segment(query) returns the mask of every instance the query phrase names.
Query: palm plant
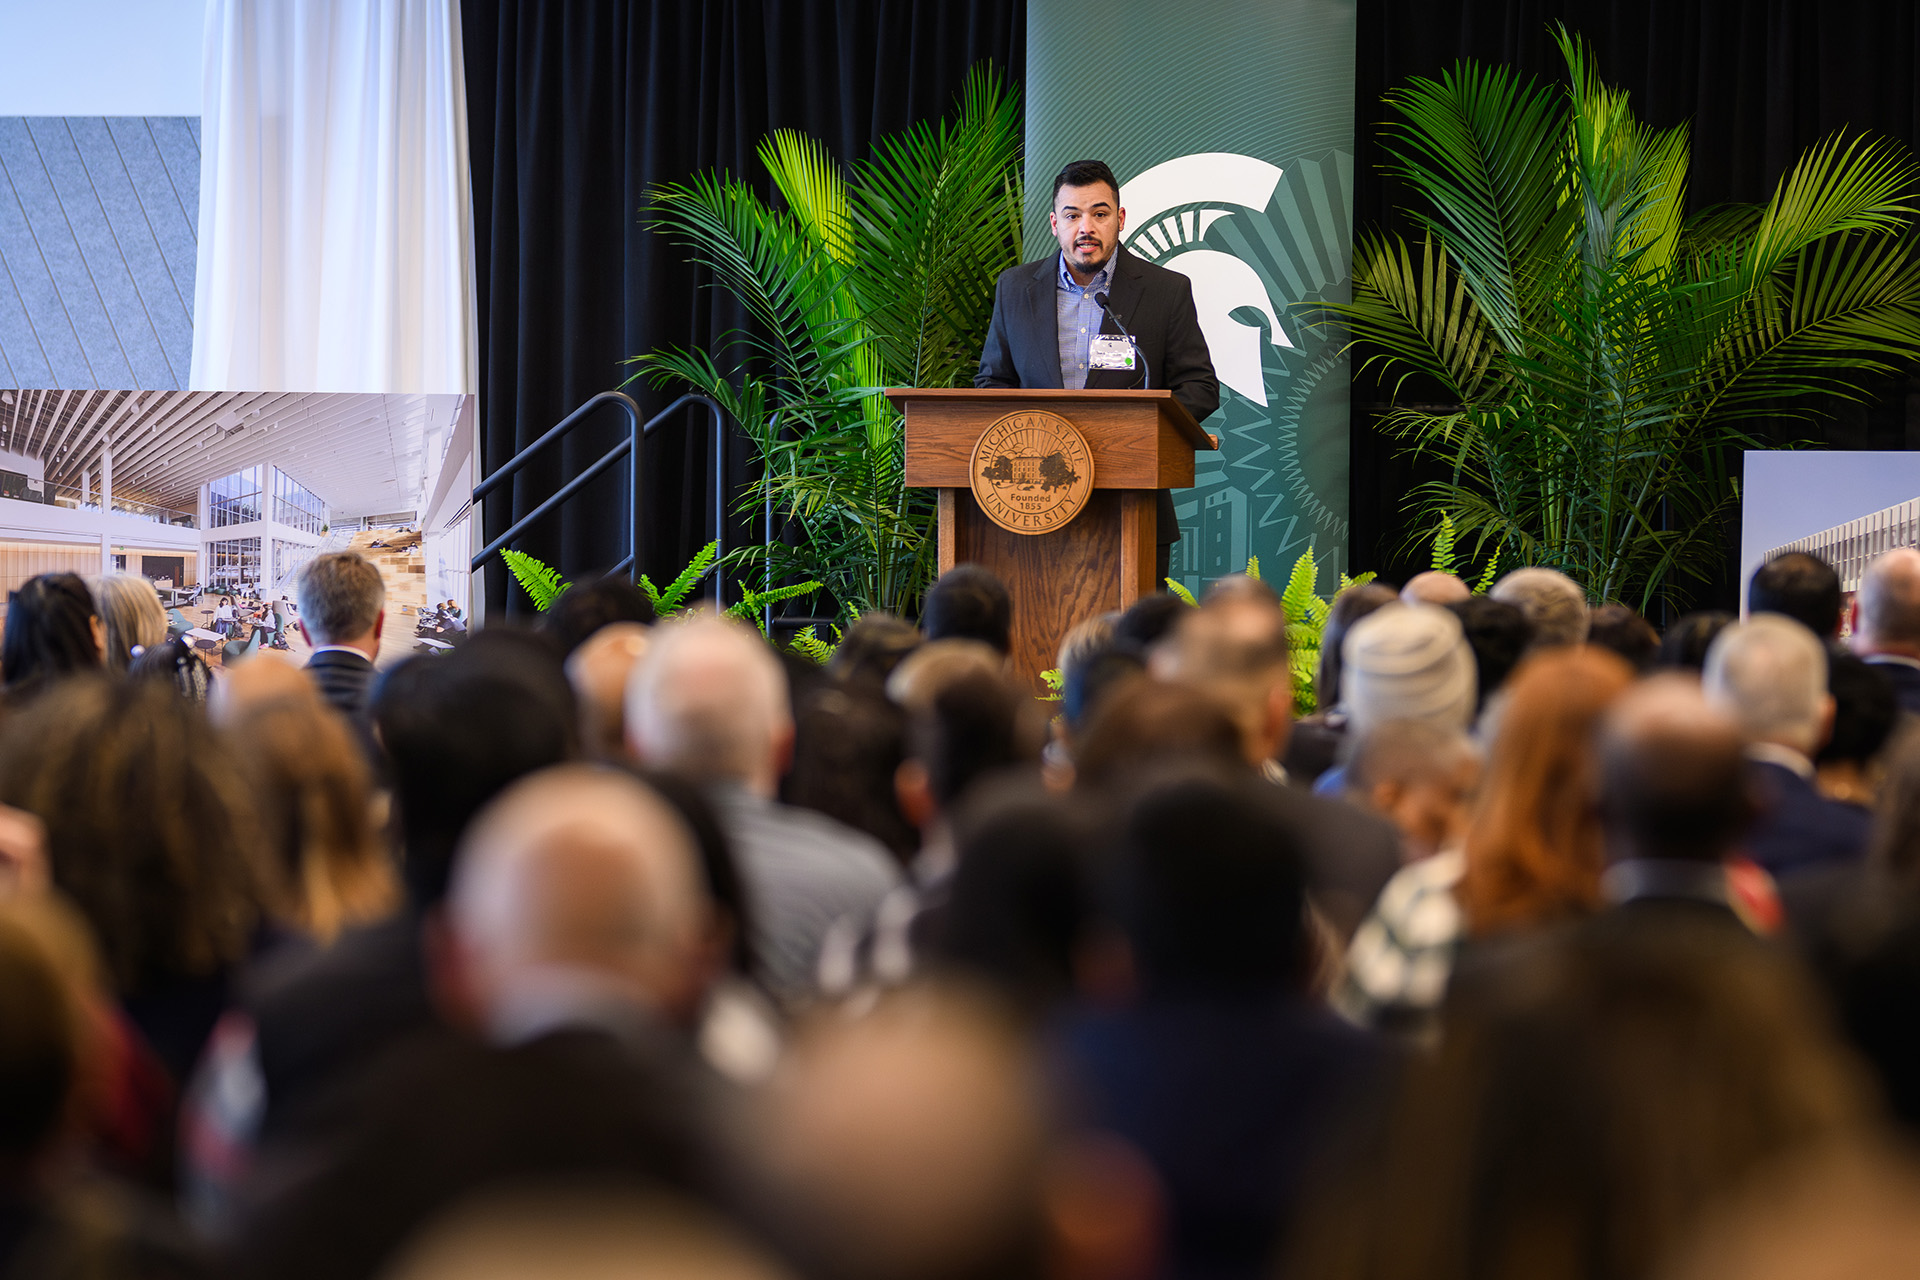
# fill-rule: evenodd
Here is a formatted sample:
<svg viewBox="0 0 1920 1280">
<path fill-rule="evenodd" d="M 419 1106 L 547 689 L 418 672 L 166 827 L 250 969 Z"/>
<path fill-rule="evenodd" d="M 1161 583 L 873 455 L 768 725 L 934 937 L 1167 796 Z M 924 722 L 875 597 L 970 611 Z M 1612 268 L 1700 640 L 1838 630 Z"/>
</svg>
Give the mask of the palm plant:
<svg viewBox="0 0 1920 1280">
<path fill-rule="evenodd" d="M 1416 241 L 1376 232 L 1356 244 L 1352 303 L 1329 308 L 1393 375 L 1396 399 L 1411 373 L 1439 383 L 1454 404 L 1439 410 L 1399 405 L 1383 421 L 1387 432 L 1451 465 L 1451 478 L 1421 486 L 1411 499 L 1425 530 L 1449 513 L 1462 537 L 1514 564 L 1551 564 L 1583 582 L 1595 600 L 1624 600 L 1639 607 L 1707 576 L 1719 555 L 1719 525 L 1738 497 L 1727 466 L 1732 449 L 1753 444 L 1745 424 L 1799 397 L 1864 399 L 1867 377 L 1900 372 L 1920 356 L 1920 268 L 1912 251 L 1914 163 L 1903 151 L 1881 140 L 1835 136 L 1802 155 L 1765 204 L 1721 206 L 1686 217 L 1687 129 L 1650 129 L 1631 114 L 1625 93 L 1604 85 L 1580 39 L 1559 31 L 1570 83 L 1544 86 L 1507 69 L 1464 62 L 1437 80 L 1416 79 L 1387 97 L 1402 119 L 1387 129 L 1388 168 L 1422 198 Z"/>
<path fill-rule="evenodd" d="M 640 373 L 659 383 L 688 383 L 718 401 L 755 445 L 760 473 L 741 498 L 741 510 L 756 511 L 768 500 L 797 531 L 792 542 L 730 552 L 729 560 L 823 583 L 843 610 L 913 614 L 934 567 L 933 495 L 905 486 L 901 417 L 880 392 L 889 385 L 938 387 L 970 384 L 991 314 L 995 277 L 1017 261 L 1020 238 L 1020 119 L 1015 96 L 982 66 L 968 75 L 953 116 L 881 141 L 869 159 L 843 167 L 815 140 L 784 130 L 764 140 L 758 152 L 782 200 L 776 208 L 740 179 L 713 173 L 654 191 L 652 227 L 677 239 L 746 308 L 752 331 L 732 334 L 718 351 L 668 350 L 639 356 Z"/>
</svg>

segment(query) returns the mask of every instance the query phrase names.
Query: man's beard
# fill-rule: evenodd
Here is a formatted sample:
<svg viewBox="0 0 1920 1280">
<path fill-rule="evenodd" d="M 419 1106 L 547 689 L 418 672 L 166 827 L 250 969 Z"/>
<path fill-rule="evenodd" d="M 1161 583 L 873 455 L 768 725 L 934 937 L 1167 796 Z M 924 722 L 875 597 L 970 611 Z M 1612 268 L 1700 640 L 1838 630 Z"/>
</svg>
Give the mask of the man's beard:
<svg viewBox="0 0 1920 1280">
<path fill-rule="evenodd" d="M 1088 258 L 1084 269 L 1096 270 L 1104 266 L 1114 252 L 1099 242 L 1094 242 L 1086 245 L 1075 243 L 1074 252 L 1076 257 L 1083 255 L 1095 255 Z"/>
</svg>

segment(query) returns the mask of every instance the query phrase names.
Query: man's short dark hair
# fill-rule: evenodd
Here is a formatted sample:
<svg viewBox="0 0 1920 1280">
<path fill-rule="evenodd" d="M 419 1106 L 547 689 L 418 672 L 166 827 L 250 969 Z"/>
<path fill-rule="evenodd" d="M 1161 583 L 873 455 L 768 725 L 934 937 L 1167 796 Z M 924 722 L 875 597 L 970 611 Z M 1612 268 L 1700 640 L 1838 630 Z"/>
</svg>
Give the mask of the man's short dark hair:
<svg viewBox="0 0 1920 1280">
<path fill-rule="evenodd" d="M 1475 595 L 1445 607 L 1460 620 L 1464 635 L 1474 656 L 1477 680 L 1477 707 L 1483 708 L 1488 698 L 1502 686 L 1533 641 L 1535 628 L 1518 606 L 1483 595 Z"/>
<path fill-rule="evenodd" d="M 317 555 L 302 569 L 296 589 L 300 618 L 313 642 L 318 645 L 338 643 L 360 636 L 371 629 L 385 606 L 385 587 L 377 568 L 360 553 L 351 550 Z"/>
<path fill-rule="evenodd" d="M 1100 183 L 1108 185 L 1113 192 L 1116 206 L 1119 198 L 1119 185 L 1110 167 L 1103 162 L 1095 160 L 1077 160 L 1066 165 L 1054 179 L 1052 201 L 1057 204 L 1059 190 L 1064 186 L 1082 187 Z"/>
<path fill-rule="evenodd" d="M 1005 584 L 990 571 L 977 565 L 963 564 L 941 575 L 928 590 L 922 612 L 922 630 L 927 640 L 970 639 L 984 642 L 1005 656 L 1011 649 L 1011 596 Z"/>
<path fill-rule="evenodd" d="M 1748 605 L 1750 613 L 1768 612 L 1782 614 L 1797 620 L 1824 639 L 1838 634 L 1842 605 L 1841 583 L 1834 568 L 1818 557 L 1804 552 L 1789 552 L 1774 558 L 1756 570 L 1749 584 Z"/>
<path fill-rule="evenodd" d="M 386 751 L 404 856 L 403 872 L 409 896 L 417 906 L 428 906 L 444 898 L 458 842 L 474 815 L 514 780 L 575 756 L 576 708 L 555 646 L 546 636 L 496 628 L 479 633 L 444 657 L 415 656 L 386 672 L 374 689 L 371 712 Z"/>
<path fill-rule="evenodd" d="M 566 655 L 570 655 L 583 643 L 602 628 L 615 622 L 630 622 L 649 626 L 655 621 L 656 613 L 651 601 L 640 587 L 616 574 L 608 574 L 591 583 L 575 584 L 566 588 L 541 617 L 541 628 L 555 638 Z"/>
<path fill-rule="evenodd" d="M 1304 922 L 1304 877 L 1297 835 L 1269 789 L 1249 778 L 1217 774 L 1191 764 L 1149 783 L 1123 819 L 1110 873 L 1114 916 L 1132 947 L 1136 973 L 1149 994 L 1261 993 L 1305 987 L 1310 953 Z"/>
</svg>

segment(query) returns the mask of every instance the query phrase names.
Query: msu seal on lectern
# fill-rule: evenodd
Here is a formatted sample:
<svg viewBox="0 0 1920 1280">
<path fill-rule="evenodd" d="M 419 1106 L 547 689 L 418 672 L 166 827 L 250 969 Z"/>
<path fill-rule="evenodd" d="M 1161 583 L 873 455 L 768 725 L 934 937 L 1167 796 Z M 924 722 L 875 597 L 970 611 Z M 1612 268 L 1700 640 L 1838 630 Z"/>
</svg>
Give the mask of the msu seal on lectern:
<svg viewBox="0 0 1920 1280">
<path fill-rule="evenodd" d="M 1040 535 L 1067 525 L 1085 506 L 1094 486 L 1094 466 L 1091 452 L 1082 434 L 1065 418 L 1051 412 L 1032 410 L 1009 414 L 990 425 L 977 441 L 970 464 L 971 488 L 982 512 L 1000 527 L 1017 534 Z"/>
</svg>

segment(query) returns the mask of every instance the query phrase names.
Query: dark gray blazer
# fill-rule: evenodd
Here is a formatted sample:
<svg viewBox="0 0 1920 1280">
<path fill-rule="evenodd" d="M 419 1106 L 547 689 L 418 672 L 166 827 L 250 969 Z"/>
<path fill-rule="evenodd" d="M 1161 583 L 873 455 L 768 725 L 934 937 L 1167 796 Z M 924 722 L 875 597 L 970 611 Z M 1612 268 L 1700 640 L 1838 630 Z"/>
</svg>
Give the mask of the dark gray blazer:
<svg viewBox="0 0 1920 1280">
<path fill-rule="evenodd" d="M 1188 277 L 1147 262 L 1118 247 L 1109 295 L 1110 309 L 1119 315 L 1138 343 L 1152 389 L 1167 389 L 1200 422 L 1219 407 L 1219 388 L 1203 333 L 1200 329 Z M 1060 255 L 1057 251 L 1042 259 L 1005 270 L 998 278 L 993 316 L 975 381 L 975 387 L 1061 388 L 1056 299 Z M 1140 387 L 1140 374 L 1121 370 L 1088 370 L 1088 389 L 1127 389 Z M 1164 544 L 1179 540 L 1170 495 L 1161 491 L 1157 540 Z M 1110 316 L 1103 318 L 1101 333 L 1117 335 L 1121 332 Z"/>
</svg>

